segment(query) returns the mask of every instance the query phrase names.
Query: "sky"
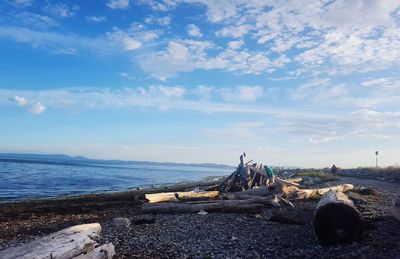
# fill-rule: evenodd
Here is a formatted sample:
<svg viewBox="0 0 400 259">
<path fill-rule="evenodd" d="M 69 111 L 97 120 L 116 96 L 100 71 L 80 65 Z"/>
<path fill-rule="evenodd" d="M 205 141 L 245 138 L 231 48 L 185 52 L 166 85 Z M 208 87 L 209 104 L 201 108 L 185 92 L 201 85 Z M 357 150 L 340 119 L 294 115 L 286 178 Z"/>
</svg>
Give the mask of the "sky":
<svg viewBox="0 0 400 259">
<path fill-rule="evenodd" d="M 218 0 L 104 0 L 94 1 L 4 0 L 0 5 L 0 152 L 12 152 L 80 155 L 92 158 L 180 162 L 237 164 L 241 153 L 246 152 L 249 159 L 276 166 L 329 167 L 334 163 L 340 167 L 375 166 L 375 151 L 379 150 L 379 166 L 400 165 L 400 0 Z"/>
</svg>

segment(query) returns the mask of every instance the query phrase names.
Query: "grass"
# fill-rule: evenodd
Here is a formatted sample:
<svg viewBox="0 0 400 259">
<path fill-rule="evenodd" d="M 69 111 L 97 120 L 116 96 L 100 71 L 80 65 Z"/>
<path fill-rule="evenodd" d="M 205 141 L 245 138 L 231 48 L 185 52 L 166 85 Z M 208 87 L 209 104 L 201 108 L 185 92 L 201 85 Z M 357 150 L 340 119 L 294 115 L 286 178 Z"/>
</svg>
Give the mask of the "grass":
<svg viewBox="0 0 400 259">
<path fill-rule="evenodd" d="M 373 179 L 377 179 L 382 180 L 382 179 L 391 181 L 400 182 L 400 167 L 398 166 L 389 166 L 391 167 L 376 168 L 372 167 L 366 168 L 344 169 L 338 171 L 339 175 L 360 178 Z"/>
<path fill-rule="evenodd" d="M 334 181 L 336 181 L 340 179 L 338 177 L 327 173 L 316 171 L 314 172 L 300 172 L 295 175 L 298 177 L 310 177 L 321 178 L 319 179 L 323 182 Z"/>
</svg>

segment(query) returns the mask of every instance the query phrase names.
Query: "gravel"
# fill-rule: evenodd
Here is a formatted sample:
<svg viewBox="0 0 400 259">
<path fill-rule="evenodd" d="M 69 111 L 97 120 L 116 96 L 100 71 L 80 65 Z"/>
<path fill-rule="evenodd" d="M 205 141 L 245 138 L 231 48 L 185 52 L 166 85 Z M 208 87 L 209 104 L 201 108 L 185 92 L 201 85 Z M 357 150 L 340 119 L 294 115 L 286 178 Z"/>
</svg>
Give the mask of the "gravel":
<svg viewBox="0 0 400 259">
<path fill-rule="evenodd" d="M 363 215 L 366 223 L 366 228 L 363 239 L 359 242 L 347 245 L 320 246 L 314 236 L 311 223 L 313 210 L 317 201 L 300 201 L 294 202 L 295 207 L 267 208 L 261 213 L 256 215 L 211 213 L 205 215 L 193 214 L 175 214 L 149 215 L 141 214 L 140 205 L 127 203 L 123 206 L 112 206 L 108 203 L 94 207 L 92 203 L 80 204 L 86 208 L 77 210 L 77 199 L 64 205 L 72 210 L 54 210 L 33 213 L 26 205 L 3 205 L 0 209 L 0 249 L 17 245 L 66 227 L 76 224 L 98 222 L 102 225 L 101 243 L 112 242 L 116 248 L 116 258 L 300 258 L 400 258 L 400 224 L 390 214 L 390 199 L 400 192 L 399 183 L 386 183 L 381 181 L 344 178 L 343 182 L 374 188 L 379 193 L 375 195 L 360 195 L 365 202 L 355 203 Z M 117 228 L 112 220 L 117 217 L 129 219 L 132 223 L 129 227 Z"/>
</svg>

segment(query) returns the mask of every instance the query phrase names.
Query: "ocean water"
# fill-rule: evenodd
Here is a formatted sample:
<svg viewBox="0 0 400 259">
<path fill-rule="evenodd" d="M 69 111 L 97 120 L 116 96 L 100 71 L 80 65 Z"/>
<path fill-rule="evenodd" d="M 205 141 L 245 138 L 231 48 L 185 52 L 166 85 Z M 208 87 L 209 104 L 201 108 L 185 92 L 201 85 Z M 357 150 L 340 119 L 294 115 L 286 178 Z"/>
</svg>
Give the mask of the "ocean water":
<svg viewBox="0 0 400 259">
<path fill-rule="evenodd" d="M 139 164 L 134 163 L 115 166 L 103 165 L 66 165 L 52 164 L 9 162 L 0 162 L 0 203 L 9 202 L 20 200 L 81 194 L 118 191 L 127 190 L 133 188 L 141 188 L 169 184 L 198 181 L 210 177 L 215 177 L 227 175 L 233 171 L 228 168 L 191 166 L 181 165 Z"/>
</svg>

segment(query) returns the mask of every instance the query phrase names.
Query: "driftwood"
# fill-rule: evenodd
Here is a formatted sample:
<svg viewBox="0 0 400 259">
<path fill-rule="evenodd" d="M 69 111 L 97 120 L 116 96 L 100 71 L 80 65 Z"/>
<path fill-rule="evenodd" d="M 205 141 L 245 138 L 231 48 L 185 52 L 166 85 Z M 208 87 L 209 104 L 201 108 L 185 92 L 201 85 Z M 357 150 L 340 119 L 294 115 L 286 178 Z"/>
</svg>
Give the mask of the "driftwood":
<svg viewBox="0 0 400 259">
<path fill-rule="evenodd" d="M 16 258 L 21 259 L 43 259 L 47 258 L 62 259 L 72 258 L 82 255 L 82 256 L 77 258 L 112 258 L 114 254 L 114 247 L 111 243 L 106 245 L 99 249 L 95 249 L 98 245 L 97 240 L 101 231 L 101 226 L 97 222 L 92 224 L 87 224 L 79 225 L 67 228 L 20 246 L 10 248 L 0 251 L 0 258 L 5 259 Z M 82 257 L 84 255 L 81 254 L 88 254 L 92 257 Z M 105 249 L 108 252 L 104 252 Z"/>
<path fill-rule="evenodd" d="M 142 213 L 151 213 L 155 214 L 160 213 L 197 213 L 201 211 L 212 212 L 238 213 L 258 213 L 263 209 L 264 205 L 262 204 L 243 204 L 245 203 L 238 204 L 234 204 L 224 201 L 224 203 L 219 202 L 213 203 L 192 204 L 176 203 L 170 203 L 148 204 L 142 204 Z"/>
<path fill-rule="evenodd" d="M 314 212 L 313 219 L 313 227 L 315 235 L 321 244 L 325 245 L 341 243 L 350 243 L 361 238 L 363 230 L 363 222 L 361 214 L 355 207 L 353 203 L 343 192 L 332 190 L 325 193 L 317 205 Z"/>
<path fill-rule="evenodd" d="M 150 203 L 165 202 L 170 202 L 184 200 L 198 200 L 215 198 L 219 196 L 219 191 L 203 191 L 197 192 L 191 191 L 189 192 L 173 192 L 161 193 L 149 194 L 145 194 L 145 198 L 150 201 L 148 202 Z"/>
<path fill-rule="evenodd" d="M 252 213 L 259 212 L 265 205 L 274 206 L 279 206 L 279 199 L 273 196 L 261 197 L 254 197 L 249 196 L 249 199 L 243 200 L 223 200 L 207 201 L 200 203 L 195 202 L 189 203 L 174 203 L 176 202 L 168 203 L 146 203 L 142 205 L 142 212 L 145 213 L 195 213 L 203 210 L 207 212 L 227 212 L 248 213 Z"/>
<path fill-rule="evenodd" d="M 281 184 L 283 184 L 289 186 L 296 186 L 296 187 L 300 185 L 298 183 L 287 180 L 282 179 L 278 177 L 275 177 L 275 181 Z"/>
<path fill-rule="evenodd" d="M 293 183 L 298 183 L 303 181 L 303 179 L 301 178 L 290 178 L 285 180 Z"/>
<path fill-rule="evenodd" d="M 243 197 L 254 196 L 269 196 L 272 194 L 276 194 L 282 192 L 282 185 L 280 184 L 274 184 L 274 185 L 259 187 L 261 188 L 255 188 L 240 192 L 236 192 L 234 195 L 234 198 L 237 199 L 243 199 Z"/>
<path fill-rule="evenodd" d="M 114 247 L 110 242 L 109 244 L 105 244 L 96 248 L 89 252 L 85 254 L 82 254 L 78 256 L 73 258 L 74 259 L 105 259 L 112 258 L 114 254 L 115 256 L 115 251 Z"/>
<path fill-rule="evenodd" d="M 323 188 L 313 189 L 300 189 L 294 186 L 284 187 L 283 193 L 289 198 L 302 199 L 316 198 L 321 196 L 326 193 L 332 190 L 336 191 L 343 192 L 353 189 L 354 186 L 350 184 L 342 184 L 344 185 L 340 185 Z"/>
</svg>

